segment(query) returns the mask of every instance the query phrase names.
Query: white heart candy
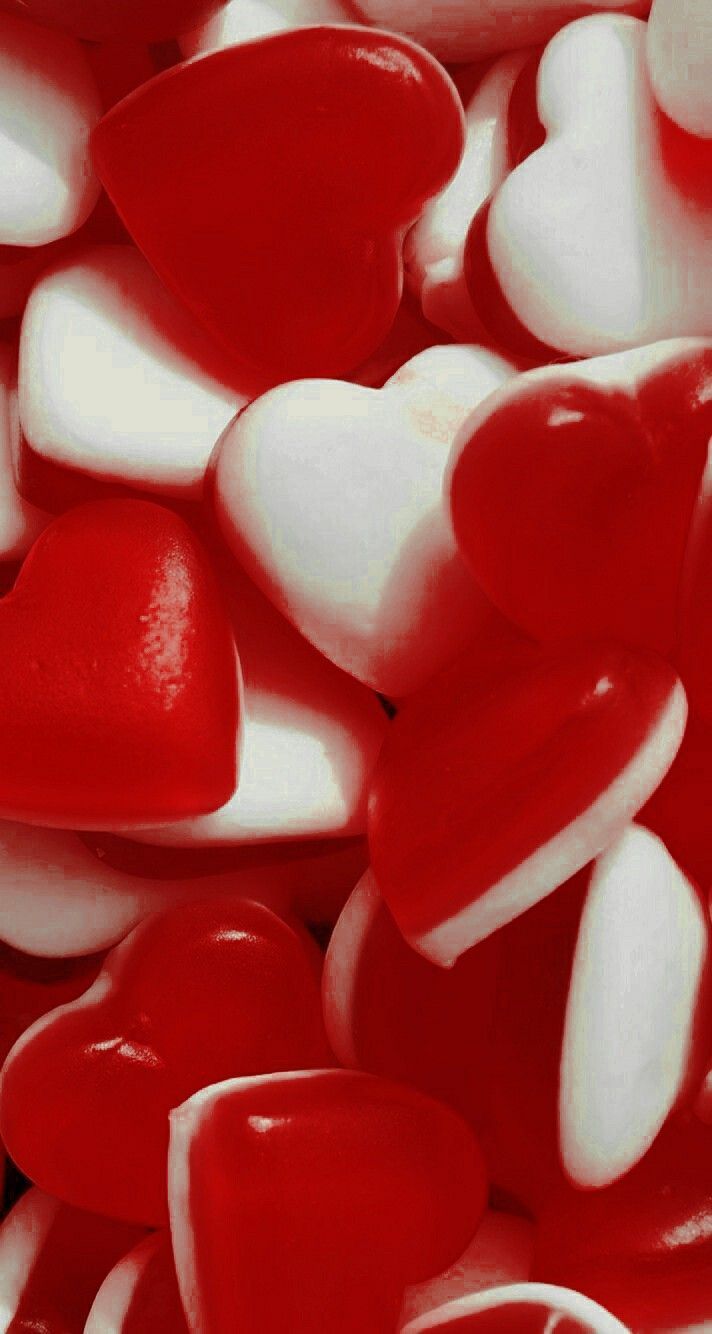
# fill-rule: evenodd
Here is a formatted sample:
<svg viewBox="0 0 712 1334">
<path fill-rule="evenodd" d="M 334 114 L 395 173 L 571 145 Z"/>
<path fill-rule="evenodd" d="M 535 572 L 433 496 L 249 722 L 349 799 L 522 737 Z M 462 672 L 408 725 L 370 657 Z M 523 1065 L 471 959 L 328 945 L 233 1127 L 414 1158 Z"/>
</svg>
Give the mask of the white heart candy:
<svg viewBox="0 0 712 1334">
<path fill-rule="evenodd" d="M 712 237 L 708 213 L 694 192 L 709 188 L 702 165 L 694 180 L 677 176 L 683 166 L 668 135 L 680 135 L 674 126 L 666 130 L 650 89 L 645 48 L 647 26 L 636 19 L 599 13 L 567 27 L 546 48 L 538 74 L 538 113 L 548 132 L 546 143 L 518 166 L 495 193 L 488 220 L 487 242 L 490 259 L 506 301 L 526 328 L 547 345 L 582 356 L 605 353 L 667 338 L 712 333 Z"/>
<path fill-rule="evenodd" d="M 278 387 L 249 406 L 226 432 L 217 456 L 215 490 L 217 513 L 223 533 L 250 573 L 280 609 L 334 663 L 385 694 L 397 697 L 415 689 L 464 645 L 480 626 L 487 605 L 457 555 L 443 501 L 442 485 L 449 447 L 465 417 L 514 371 L 510 364 L 481 348 L 431 347 L 410 361 L 378 391 L 330 380 L 302 380 Z"/>
<path fill-rule="evenodd" d="M 128 246 L 90 247 L 46 274 L 36 286 L 26 307 L 21 334 L 19 383 L 21 423 L 28 445 L 44 458 L 100 478 L 178 494 L 198 493 L 214 443 L 237 409 L 265 385 L 241 388 L 239 372 L 206 338 L 161 283 L 138 251 Z"/>
<path fill-rule="evenodd" d="M 678 1100 L 697 1053 L 694 1038 L 696 1009 L 709 965 L 710 948 L 708 919 L 701 897 L 657 837 L 641 826 L 633 825 L 595 864 L 582 916 L 573 965 L 562 1052 L 559 1112 L 561 1153 L 564 1166 L 574 1183 L 588 1189 L 605 1187 L 632 1168 L 647 1151 Z"/>
<path fill-rule="evenodd" d="M 282 618 L 233 561 L 229 563 L 224 581 L 240 659 L 243 687 L 241 714 L 242 742 L 237 790 L 227 804 L 211 814 L 130 833 L 138 841 L 173 846 L 232 844 L 269 840 L 358 834 L 364 830 L 369 780 L 387 727 L 387 717 L 373 694 L 330 664 Z"/>
<path fill-rule="evenodd" d="M 712 7 L 708 0 L 654 0 L 647 31 L 647 50 L 651 81 L 656 96 L 663 110 L 685 130 L 694 135 L 712 138 Z"/>
<path fill-rule="evenodd" d="M 270 0 L 229 0 L 206 22 L 179 39 L 179 44 L 186 57 L 191 57 L 263 37 L 279 31 L 318 24 L 349 23 L 360 22 L 351 13 L 347 4 L 337 0 Z"/>
<path fill-rule="evenodd" d="M 36 247 L 70 234 L 86 220 L 99 196 L 100 187 L 91 167 L 88 135 L 102 114 L 99 92 L 79 41 L 0 11 L 0 178 L 3 183 L 0 193 L 0 245 Z"/>
<path fill-rule="evenodd" d="M 50 518 L 18 496 L 14 478 L 14 466 L 19 434 L 15 356 L 14 349 L 7 345 L 0 344 L 0 560 L 17 560 L 25 554 Z"/>
</svg>

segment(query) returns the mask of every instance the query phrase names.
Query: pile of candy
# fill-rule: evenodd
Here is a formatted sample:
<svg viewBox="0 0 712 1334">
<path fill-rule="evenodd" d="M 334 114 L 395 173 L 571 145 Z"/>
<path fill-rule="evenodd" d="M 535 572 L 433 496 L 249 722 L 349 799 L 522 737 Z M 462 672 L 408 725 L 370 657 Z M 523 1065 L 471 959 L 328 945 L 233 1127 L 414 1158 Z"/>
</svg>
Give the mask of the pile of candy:
<svg viewBox="0 0 712 1334">
<path fill-rule="evenodd" d="M 712 464 L 712 1 L 682 0 L 122 0 L 0 0 L 0 1137 L 9 1172 L 0 1240 L 0 1330 L 49 1334 L 661 1334 L 712 1329 Z"/>
</svg>

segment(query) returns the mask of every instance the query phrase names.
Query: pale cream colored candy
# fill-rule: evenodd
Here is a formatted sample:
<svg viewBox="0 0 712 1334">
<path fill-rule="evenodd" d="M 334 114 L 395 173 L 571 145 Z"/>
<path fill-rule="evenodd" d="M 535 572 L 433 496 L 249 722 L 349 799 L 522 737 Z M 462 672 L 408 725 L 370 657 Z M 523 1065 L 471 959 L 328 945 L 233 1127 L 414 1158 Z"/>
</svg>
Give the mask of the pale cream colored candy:
<svg viewBox="0 0 712 1334">
<path fill-rule="evenodd" d="M 387 717 L 373 693 L 335 668 L 292 628 L 247 578 L 236 564 L 224 579 L 242 673 L 241 736 L 238 786 L 232 798 L 218 812 L 130 833 L 138 841 L 172 846 L 236 844 L 268 840 L 360 834 L 364 830 L 369 782 L 387 726 Z"/>
<path fill-rule="evenodd" d="M 346 5 L 337 0 L 270 0 L 231 0 L 202 25 L 181 37 L 179 43 L 185 56 L 191 57 L 263 37 L 276 32 L 315 24 L 356 22 Z"/>
<path fill-rule="evenodd" d="M 0 344 L 0 560 L 17 560 L 25 554 L 50 518 L 23 500 L 17 492 L 14 477 L 14 464 L 19 441 L 19 421 L 18 414 L 15 357 L 14 349 L 7 345 Z"/>
<path fill-rule="evenodd" d="M 216 508 L 223 533 L 249 571 L 285 615 L 335 664 L 383 693 L 397 697 L 414 690 L 459 650 L 479 627 L 488 607 L 459 559 L 443 501 L 443 475 L 450 445 L 463 421 L 482 400 L 515 372 L 511 364 L 480 348 L 447 346 L 427 349 L 399 370 L 380 391 L 330 380 L 303 380 L 279 387 L 253 403 L 226 432 L 216 459 Z"/>
<path fill-rule="evenodd" d="M 538 76 L 538 113 L 548 132 L 546 143 L 520 164 L 495 193 L 488 221 L 487 240 L 492 266 L 506 299 L 520 321 L 540 340 L 557 349 L 584 356 L 606 353 L 670 337 L 712 334 L 712 232 L 708 211 L 681 186 L 663 158 L 660 141 L 660 119 L 649 82 L 646 54 L 646 25 L 632 18 L 599 13 L 567 27 L 554 38 L 544 53 Z M 702 176 L 698 188 L 707 189 Z"/>
<path fill-rule="evenodd" d="M 19 383 L 21 425 L 29 445 L 44 458 L 104 480 L 117 481 L 178 495 L 198 494 L 215 441 L 234 414 L 265 382 L 253 386 L 254 374 L 246 375 L 243 389 L 238 368 L 216 350 L 160 281 L 138 251 L 130 246 L 90 247 L 44 275 L 33 291 L 25 311 L 21 333 Z"/>
<path fill-rule="evenodd" d="M 506 1284 L 519 1283 L 528 1279 L 531 1269 L 534 1238 L 534 1225 L 525 1218 L 490 1209 L 485 1214 L 471 1243 L 458 1261 L 442 1274 L 406 1289 L 401 1314 L 401 1326 L 451 1301 Z"/>
<path fill-rule="evenodd" d="M 496 61 L 483 77 L 465 108 L 466 136 L 463 156 L 454 177 L 441 193 L 427 205 L 419 220 L 407 235 L 404 247 L 407 280 L 419 297 L 425 317 L 460 341 L 476 341 L 481 332 L 465 282 L 463 270 L 464 244 L 472 218 L 510 171 L 507 136 L 507 112 L 514 84 L 532 52 L 525 50 L 507 54 Z"/>
<path fill-rule="evenodd" d="M 482 1325 L 485 1330 L 491 1327 L 486 1315 L 495 1311 L 507 1312 L 510 1316 L 512 1332 L 518 1328 L 517 1319 L 519 1315 L 528 1334 L 536 1328 L 531 1319 L 534 1311 L 541 1317 L 541 1334 L 552 1332 L 560 1325 L 565 1328 L 570 1320 L 578 1322 L 577 1328 L 589 1334 L 629 1334 L 628 1330 L 613 1316 L 597 1303 L 578 1292 L 549 1284 L 537 1283 L 517 1283 L 492 1289 L 449 1302 L 415 1319 L 402 1328 L 401 1334 L 429 1334 L 438 1330 L 456 1330 L 458 1321 L 468 1318 L 467 1331 L 477 1328 L 476 1316 L 483 1315 Z"/>
<path fill-rule="evenodd" d="M 651 0 L 516 0 L 434 0 L 418 4 L 410 0 L 358 0 L 356 10 L 363 20 L 410 36 L 445 61 L 460 62 L 473 61 L 547 41 L 563 26 L 596 9 L 645 15 Z"/>
<path fill-rule="evenodd" d="M 709 965 L 710 942 L 707 915 L 699 894 L 670 855 L 662 841 L 642 826 L 633 825 L 596 861 L 585 904 L 574 958 L 562 1053 L 559 1110 L 561 1157 L 573 1183 L 588 1189 L 605 1187 L 632 1168 L 645 1154 L 677 1102 L 697 1053 L 694 1038 L 698 1000 Z"/>
<path fill-rule="evenodd" d="M 651 81 L 657 101 L 669 117 L 691 134 L 704 137 L 712 137 L 712 6 L 709 0 L 653 0 L 647 35 L 647 50 Z"/>
<path fill-rule="evenodd" d="M 36 247 L 68 235 L 84 222 L 98 199 L 100 188 L 92 169 L 89 150 L 89 134 L 103 113 L 99 93 L 81 44 L 70 37 L 0 11 L 0 245 Z"/>
</svg>

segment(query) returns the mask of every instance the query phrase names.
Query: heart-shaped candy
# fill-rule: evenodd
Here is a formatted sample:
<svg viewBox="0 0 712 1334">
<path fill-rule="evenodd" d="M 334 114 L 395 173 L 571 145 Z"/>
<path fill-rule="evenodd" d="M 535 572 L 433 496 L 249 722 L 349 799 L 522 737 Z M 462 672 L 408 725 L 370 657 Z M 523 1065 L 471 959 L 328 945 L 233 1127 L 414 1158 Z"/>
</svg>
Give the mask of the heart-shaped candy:
<svg viewBox="0 0 712 1334">
<path fill-rule="evenodd" d="M 369 807 L 369 842 L 375 880 L 406 939 L 428 958 L 445 966 L 563 883 L 620 834 L 668 770 L 682 738 L 686 717 L 685 693 L 671 668 L 660 659 L 603 642 L 559 646 L 514 669 L 484 693 L 472 687 L 465 653 L 449 676 L 447 693 L 437 677 L 404 705 L 389 729 L 374 776 Z"/>
<path fill-rule="evenodd" d="M 710 1263 L 712 1227 L 712 1130 L 689 1116 L 676 1118 L 666 1126 L 641 1162 L 611 1187 L 593 1192 L 563 1186 L 542 1212 L 537 1227 L 534 1274 L 545 1281 L 570 1286 L 600 1302 L 635 1331 L 663 1331 L 703 1329 L 712 1308 L 712 1267 Z"/>
<path fill-rule="evenodd" d="M 219 569 L 240 659 L 242 689 L 239 744 L 239 785 L 227 803 L 212 814 L 136 831 L 131 836 L 142 841 L 175 846 L 234 844 L 267 840 L 361 834 L 365 828 L 368 785 L 389 721 L 375 694 L 337 669 L 310 645 L 263 596 L 236 562 L 215 543 L 210 547 L 214 565 Z"/>
<path fill-rule="evenodd" d="M 47 518 L 42 512 L 22 499 L 18 494 L 14 477 L 14 459 L 19 431 L 17 396 L 16 355 L 11 345 L 0 343 L 0 560 L 15 560 L 24 555 L 46 524 Z"/>
<path fill-rule="evenodd" d="M 222 1330 L 253 1329 L 269 1334 L 294 1328 L 309 1334 L 338 1329 L 341 1334 L 393 1334 L 405 1286 L 442 1270 L 462 1253 L 484 1213 L 486 1190 L 482 1158 L 473 1134 L 455 1113 L 417 1092 L 368 1075 L 342 1070 L 301 1072 L 232 1080 L 202 1091 L 172 1114 L 169 1180 L 172 1237 L 182 1298 L 191 1328 Z"/>
<path fill-rule="evenodd" d="M 22 1196 L 0 1227 L 0 1319 L 6 1331 L 42 1331 L 48 1334 L 80 1334 L 96 1293 L 107 1274 L 124 1254 L 144 1235 L 138 1228 L 77 1210 L 33 1188 Z"/>
<path fill-rule="evenodd" d="M 478 315 L 489 328 L 488 305 L 492 300 L 491 283 L 481 293 L 476 285 L 479 252 L 484 250 L 502 295 L 515 318 L 542 345 L 581 356 L 607 353 L 667 338 L 712 333 L 712 290 L 709 227 L 711 144 L 685 134 L 659 112 L 650 88 L 645 51 L 646 25 L 634 18 L 596 13 L 564 28 L 546 48 L 538 74 L 538 111 L 548 136 L 544 145 L 521 162 L 494 194 L 483 229 L 477 215 L 468 239 L 465 263 L 471 274 L 470 291 Z"/>
<path fill-rule="evenodd" d="M 33 1180 L 72 1204 L 135 1222 L 159 1224 L 166 1220 L 165 1177 L 169 1111 L 199 1088 L 230 1075 L 327 1065 L 331 1059 L 322 1024 L 318 977 L 314 957 L 294 930 L 263 905 L 236 898 L 218 898 L 175 908 L 142 924 L 108 956 L 98 980 L 84 997 L 43 1018 L 19 1040 L 4 1066 L 0 1091 L 0 1123 L 7 1150 Z M 35 1096 L 39 1081 L 44 1092 L 41 1101 Z"/>
<path fill-rule="evenodd" d="M 2 8 L 30 17 L 39 24 L 60 27 L 83 39 L 101 42 L 114 39 L 139 38 L 154 41 L 174 37 L 201 21 L 218 8 L 221 0 L 121 0 L 120 4 L 114 0 L 2 0 Z"/>
<path fill-rule="evenodd" d="M 357 27 L 322 26 L 281 33 L 220 51 L 165 72 L 108 112 L 93 137 L 94 159 L 101 178 L 135 240 L 159 274 L 231 353 L 290 378 L 300 375 L 344 373 L 366 358 L 384 337 L 397 311 L 401 287 L 400 245 L 404 231 L 455 170 L 463 146 L 462 111 L 450 79 L 432 57 L 402 38 Z"/>
<path fill-rule="evenodd" d="M 402 1334 L 428 1334 L 432 1331 L 450 1331 L 454 1334 L 516 1334 L 547 1334 L 554 1330 L 564 1334 L 630 1334 L 624 1325 L 599 1305 L 576 1291 L 542 1283 L 522 1283 L 499 1287 L 449 1302 L 411 1322 L 403 1328 Z"/>
<path fill-rule="evenodd" d="M 388 695 L 402 696 L 423 683 L 477 632 L 488 608 L 457 556 L 443 501 L 443 477 L 448 449 L 459 426 L 483 399 L 515 372 L 513 366 L 481 348 L 449 347 L 429 348 L 400 369 L 380 392 L 333 381 L 298 381 L 270 391 L 241 413 L 222 439 L 216 463 L 215 502 L 221 529 L 249 572 L 280 609 L 324 653 L 345 670 Z"/>
<path fill-rule="evenodd" d="M 17 7 L 23 18 L 0 12 L 0 175 L 4 182 L 0 207 L 0 245 L 37 247 L 73 232 L 88 216 L 99 197 L 99 185 L 89 161 L 88 135 L 102 114 L 99 93 L 85 55 L 77 41 L 27 22 L 29 5 L 23 3 Z"/>
<path fill-rule="evenodd" d="M 695 716 L 693 711 L 690 717 L 681 747 L 668 773 L 640 813 L 640 820 L 662 839 L 678 863 L 702 886 L 712 884 L 712 830 L 710 826 L 709 813 L 712 796 L 712 727 Z"/>
<path fill-rule="evenodd" d="M 120 1260 L 99 1289 L 84 1327 L 83 1334 L 189 1334 L 180 1299 L 169 1234 L 162 1230 L 151 1234 Z"/>
<path fill-rule="evenodd" d="M 0 602 L 0 812 L 5 816 L 42 824 L 97 828 L 175 818 L 217 808 L 235 788 L 236 670 L 232 633 L 206 556 L 189 527 L 172 512 L 143 501 L 105 501 L 79 507 L 56 519 L 35 542 L 12 592 Z"/>
<path fill-rule="evenodd" d="M 20 347 L 19 391 L 21 424 L 27 445 L 43 459 L 99 478 L 172 494 L 198 494 L 214 443 L 239 408 L 268 385 L 240 372 L 208 338 L 159 281 L 139 252 L 129 246 L 85 247 L 45 274 L 35 287 L 24 314 Z"/>
<path fill-rule="evenodd" d="M 647 52 L 651 83 L 656 97 L 664 111 L 685 130 L 694 135 L 712 138 L 712 88 L 710 82 L 710 69 L 712 65 L 712 16 L 707 0 L 653 0 L 647 34 Z"/>
<path fill-rule="evenodd" d="M 680 577 L 692 520 L 700 493 L 712 432 L 712 341 L 672 340 L 621 354 L 527 372 L 493 395 L 460 431 L 450 461 L 451 512 L 458 545 L 479 583 L 499 609 L 539 640 L 607 636 L 666 653 L 672 649 L 677 628 Z"/>
<path fill-rule="evenodd" d="M 572 1181 L 587 1190 L 609 1185 L 642 1158 L 682 1095 L 698 1086 L 712 1038 L 710 1018 L 710 948 L 707 904 L 667 851 L 663 843 L 642 826 L 633 825 L 597 861 L 588 890 L 577 941 L 568 1001 L 561 1067 L 559 1114 L 563 1165 Z"/>
</svg>

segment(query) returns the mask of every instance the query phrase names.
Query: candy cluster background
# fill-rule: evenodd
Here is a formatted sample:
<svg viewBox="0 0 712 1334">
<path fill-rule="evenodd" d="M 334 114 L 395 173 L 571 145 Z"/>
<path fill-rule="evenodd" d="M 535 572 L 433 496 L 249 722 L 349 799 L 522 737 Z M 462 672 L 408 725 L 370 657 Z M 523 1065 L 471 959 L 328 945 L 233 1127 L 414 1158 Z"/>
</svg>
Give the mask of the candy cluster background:
<svg viewBox="0 0 712 1334">
<path fill-rule="evenodd" d="M 0 1158 L 6 1186 L 0 1228 L 0 1334 L 703 1334 L 712 1318 L 712 0 L 25 0 L 0 0 Z"/>
</svg>

